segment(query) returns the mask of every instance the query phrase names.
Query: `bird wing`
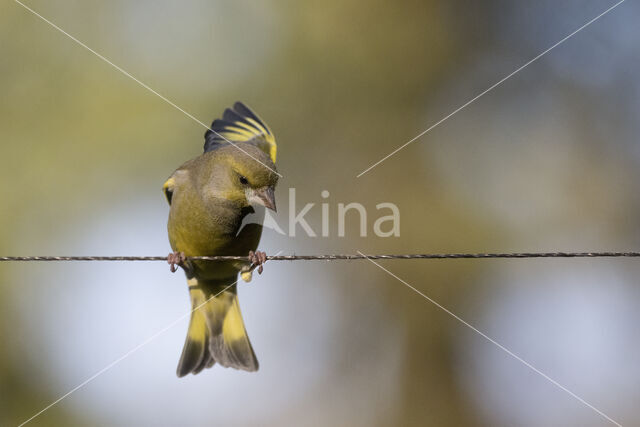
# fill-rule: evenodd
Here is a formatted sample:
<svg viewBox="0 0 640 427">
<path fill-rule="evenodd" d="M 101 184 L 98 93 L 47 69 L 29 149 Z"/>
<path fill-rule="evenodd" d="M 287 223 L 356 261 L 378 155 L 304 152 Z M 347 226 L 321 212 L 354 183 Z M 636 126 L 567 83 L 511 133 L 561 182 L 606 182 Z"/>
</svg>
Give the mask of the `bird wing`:
<svg viewBox="0 0 640 427">
<path fill-rule="evenodd" d="M 215 119 L 212 124 L 210 129 L 205 133 L 205 139 L 204 152 L 208 152 L 230 143 L 234 144 L 245 143 L 251 144 L 256 146 L 270 156 L 275 165 L 277 148 L 275 138 L 272 132 L 263 120 L 258 117 L 251 109 L 241 102 L 236 102 L 232 107 L 225 110 L 222 119 Z"/>
</svg>

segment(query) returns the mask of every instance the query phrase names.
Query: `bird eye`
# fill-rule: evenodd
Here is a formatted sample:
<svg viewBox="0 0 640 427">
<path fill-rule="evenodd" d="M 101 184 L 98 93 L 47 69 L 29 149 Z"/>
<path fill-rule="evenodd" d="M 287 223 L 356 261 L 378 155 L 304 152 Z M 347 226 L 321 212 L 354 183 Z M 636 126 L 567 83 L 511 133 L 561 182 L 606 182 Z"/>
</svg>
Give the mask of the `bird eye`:
<svg viewBox="0 0 640 427">
<path fill-rule="evenodd" d="M 248 179 L 246 177 L 242 176 L 241 177 L 240 175 L 239 180 L 242 185 L 248 185 Z"/>
</svg>

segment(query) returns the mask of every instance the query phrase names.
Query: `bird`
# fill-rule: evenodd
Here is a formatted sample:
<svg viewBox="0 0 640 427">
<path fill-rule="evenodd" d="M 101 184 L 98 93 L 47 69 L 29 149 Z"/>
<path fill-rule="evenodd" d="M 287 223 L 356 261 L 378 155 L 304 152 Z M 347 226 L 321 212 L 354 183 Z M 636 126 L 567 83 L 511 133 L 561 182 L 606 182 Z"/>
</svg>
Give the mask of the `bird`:
<svg viewBox="0 0 640 427">
<path fill-rule="evenodd" d="M 162 187 L 169 206 L 167 229 L 172 252 L 167 259 L 174 273 L 177 265 L 183 268 L 187 279 L 192 311 L 186 339 L 177 369 L 178 377 L 195 374 L 216 364 L 245 371 L 258 371 L 259 364 L 245 328 L 238 301 L 237 289 L 238 275 L 245 281 L 250 281 L 255 267 L 260 274 L 267 257 L 264 252 L 256 251 L 260 240 L 265 209 L 276 211 L 275 190 L 279 175 L 275 167 L 277 146 L 273 133 L 264 121 L 241 101 L 224 110 L 222 118 L 215 119 L 205 134 L 204 152 L 197 157 L 186 162 L 173 172 Z M 247 261 L 214 261 L 190 260 L 188 257 L 226 255 L 247 256 Z M 253 215 L 252 222 L 242 221 L 249 215 Z"/>
</svg>

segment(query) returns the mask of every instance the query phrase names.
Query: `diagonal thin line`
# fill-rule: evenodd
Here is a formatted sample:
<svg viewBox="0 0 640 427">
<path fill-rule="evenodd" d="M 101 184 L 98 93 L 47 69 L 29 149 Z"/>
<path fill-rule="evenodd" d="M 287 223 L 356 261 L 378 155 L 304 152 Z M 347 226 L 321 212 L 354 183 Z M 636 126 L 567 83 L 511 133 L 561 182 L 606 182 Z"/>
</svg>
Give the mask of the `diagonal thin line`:
<svg viewBox="0 0 640 427">
<path fill-rule="evenodd" d="M 225 288 L 221 291 L 193 309 L 180 317 L 133 348 L 120 357 L 116 359 L 87 379 L 60 397 L 18 426 L 21 427 L 28 423 L 70 395 L 110 369 L 120 362 L 122 361 L 170 329 L 181 321 L 206 304 L 212 299 L 219 295 L 227 289 L 237 283 L 238 280 Z"/>
<path fill-rule="evenodd" d="M 18 4 L 54 28 L 68 37 L 79 45 L 83 47 L 105 62 L 107 63 L 123 74 L 131 79 L 150 92 L 154 94 L 170 105 L 184 114 L 205 128 L 211 131 L 224 140 L 263 166 L 276 174 L 282 178 L 283 176 L 279 173 L 253 156 L 243 149 L 216 131 L 176 104 L 175 103 L 135 77 L 131 74 L 73 36 L 37 12 L 18 0 L 13 1 Z"/>
<path fill-rule="evenodd" d="M 183 315 L 130 350 L 104 367 L 81 383 L 60 397 L 19 425 L 18 427 L 22 427 L 81 388 L 83 387 L 122 361 L 130 356 L 141 348 L 145 346 L 170 329 L 184 319 L 232 286 L 238 283 L 239 280 L 237 280 L 226 287 L 216 294 L 212 296 L 204 302 Z M 278 255 L 283 251 L 281 250 L 276 254 Z"/>
<path fill-rule="evenodd" d="M 535 372 L 591 409 L 618 427 L 622 427 L 620 424 L 585 400 L 571 391 L 561 384 L 547 375 L 525 360 L 463 319 L 402 279 L 390 271 L 361 252 L 357 251 L 360 255 L 365 257 L 371 262 L 378 267 L 439 308 L 481 336 Z"/>
<path fill-rule="evenodd" d="M 410 140 L 367 168 L 356 176 L 358 178 L 366 173 L 403 149 L 433 129 L 495 88 L 525 68 L 545 55 L 549 52 L 575 35 L 614 9 L 626 0 L 621 0 L 609 8 L 574 31 L 521 66 L 488 88 L 453 111 Z"/>
</svg>

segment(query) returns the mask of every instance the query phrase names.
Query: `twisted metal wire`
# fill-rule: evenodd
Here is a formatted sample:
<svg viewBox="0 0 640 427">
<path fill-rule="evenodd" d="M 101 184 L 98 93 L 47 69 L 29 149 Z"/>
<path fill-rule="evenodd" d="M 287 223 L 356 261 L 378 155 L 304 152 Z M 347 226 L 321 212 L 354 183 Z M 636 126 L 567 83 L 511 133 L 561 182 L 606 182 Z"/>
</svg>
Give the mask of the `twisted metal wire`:
<svg viewBox="0 0 640 427">
<path fill-rule="evenodd" d="M 348 254 L 302 255 L 285 255 L 267 256 L 267 260 L 274 261 L 323 261 L 371 259 L 375 260 L 396 259 L 408 260 L 413 259 L 481 259 L 544 258 L 585 258 L 640 257 L 640 252 L 616 252 L 602 251 L 600 252 L 525 252 L 503 253 L 443 253 L 421 254 L 380 254 L 376 255 Z M 18 262 L 27 261 L 162 261 L 167 262 L 167 256 L 5 256 L 0 258 L 0 262 L 14 261 Z M 201 261 L 248 261 L 248 256 L 193 256 L 186 259 Z"/>
</svg>

